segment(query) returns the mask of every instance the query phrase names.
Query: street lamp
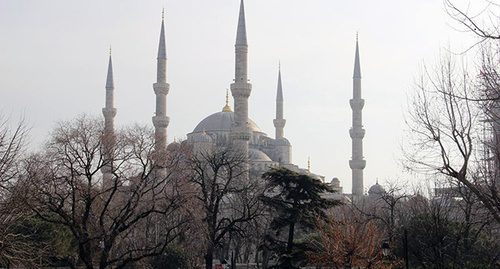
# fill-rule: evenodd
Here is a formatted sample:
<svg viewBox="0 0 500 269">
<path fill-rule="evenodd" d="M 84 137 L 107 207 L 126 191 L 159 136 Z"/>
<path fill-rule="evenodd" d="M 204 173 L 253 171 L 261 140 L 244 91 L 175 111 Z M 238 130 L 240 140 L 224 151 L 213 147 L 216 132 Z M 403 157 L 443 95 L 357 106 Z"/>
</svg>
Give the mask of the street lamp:
<svg viewBox="0 0 500 269">
<path fill-rule="evenodd" d="M 384 242 L 381 247 L 382 253 L 384 257 L 388 257 L 390 253 L 390 245 L 386 242 Z"/>
</svg>

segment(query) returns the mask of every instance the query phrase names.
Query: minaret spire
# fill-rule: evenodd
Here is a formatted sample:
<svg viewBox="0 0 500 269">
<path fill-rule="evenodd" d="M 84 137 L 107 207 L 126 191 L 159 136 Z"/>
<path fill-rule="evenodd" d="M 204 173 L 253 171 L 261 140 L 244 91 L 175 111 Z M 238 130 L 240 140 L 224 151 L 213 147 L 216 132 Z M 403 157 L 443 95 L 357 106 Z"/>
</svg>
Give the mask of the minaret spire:
<svg viewBox="0 0 500 269">
<path fill-rule="evenodd" d="M 281 69 L 281 63 L 279 63 L 278 82 L 277 88 L 276 107 L 276 118 L 273 122 L 276 130 L 275 139 L 283 138 L 284 136 L 284 127 L 286 123 L 286 121 L 284 118 L 284 107 L 283 109 L 284 103 L 283 94 L 282 90 Z"/>
<path fill-rule="evenodd" d="M 353 112 L 352 120 L 353 124 L 349 132 L 352 140 L 352 159 L 348 162 L 352 171 L 352 192 L 353 196 L 363 196 L 363 170 L 366 165 L 363 155 L 363 145 L 362 141 L 365 134 L 362 123 L 362 110 L 364 106 L 364 101 L 361 97 L 361 77 L 359 53 L 358 36 L 356 36 L 356 46 L 353 79 L 353 99 L 350 100 L 350 105 Z"/>
<path fill-rule="evenodd" d="M 113 176 L 112 172 L 113 170 L 113 160 L 115 140 L 114 131 L 114 118 L 117 112 L 116 108 L 114 108 L 114 87 L 113 70 L 111 52 L 111 46 L 110 51 L 106 83 L 105 90 L 106 88 L 105 106 L 102 110 L 105 121 L 104 133 L 103 140 L 103 166 L 101 170 L 103 174 L 103 183 L 102 187 L 105 190 L 113 186 L 112 180 Z"/>
<path fill-rule="evenodd" d="M 166 172 L 165 167 L 166 166 L 165 159 L 167 140 L 167 127 L 169 123 L 169 117 L 166 116 L 166 98 L 170 88 L 170 86 L 167 82 L 166 74 L 167 64 L 166 46 L 164 24 L 164 12 L 162 9 L 162 19 L 157 60 L 157 81 L 153 85 L 154 90 L 156 97 L 156 107 L 155 116 L 152 118 L 155 129 L 155 166 L 161 171 Z M 162 174 L 158 175 L 156 176 L 163 176 Z"/>
<path fill-rule="evenodd" d="M 355 57 L 354 70 L 353 74 L 353 78 L 357 78 L 361 79 L 360 63 L 359 54 L 358 38 L 358 34 L 356 34 L 356 44 Z"/>
<path fill-rule="evenodd" d="M 247 41 L 246 28 L 245 13 L 244 8 L 244 4 L 243 0 L 241 0 L 240 5 L 240 10 L 238 23 L 237 36 L 236 41 L 236 45 L 248 45 Z"/>
<path fill-rule="evenodd" d="M 249 126 L 248 113 L 248 100 L 251 93 L 252 85 L 248 81 L 248 46 L 246 34 L 246 29 L 244 7 L 244 2 L 241 0 L 240 5 L 240 9 L 235 47 L 235 79 L 230 88 L 234 99 L 235 115 L 235 124 L 231 132 L 232 141 L 235 147 L 245 159 L 246 163 L 243 168 L 245 171 L 245 177 L 248 178 L 249 158 L 249 141 L 251 134 Z"/>
</svg>

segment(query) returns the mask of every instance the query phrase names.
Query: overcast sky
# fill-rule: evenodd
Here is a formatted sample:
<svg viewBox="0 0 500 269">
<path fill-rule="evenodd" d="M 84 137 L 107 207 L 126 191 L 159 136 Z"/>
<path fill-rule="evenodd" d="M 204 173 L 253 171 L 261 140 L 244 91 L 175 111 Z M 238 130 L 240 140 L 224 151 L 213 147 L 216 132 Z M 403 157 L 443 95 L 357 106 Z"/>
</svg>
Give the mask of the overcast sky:
<svg viewBox="0 0 500 269">
<path fill-rule="evenodd" d="M 162 10 L 164 5 L 167 45 L 167 79 L 171 86 L 167 99 L 167 114 L 171 120 L 167 130 L 169 142 L 185 138 L 203 118 L 222 109 L 225 99 L 225 92 L 234 79 L 234 52 L 239 0 L 152 0 L 148 1 L 126 0 L 115 1 L 19 0 L 0 0 L 0 112 L 16 118 L 23 113 L 31 124 L 32 148 L 39 147 L 57 121 L 72 119 L 83 112 L 99 116 L 104 105 L 105 85 L 109 46 L 113 46 L 116 118 L 117 126 L 136 123 L 151 124 L 155 102 L 152 86 L 156 77 L 156 61 Z M 349 101 L 352 97 L 352 79 L 356 32 L 359 36 L 363 96 L 365 103 L 363 118 L 366 135 L 364 141 L 364 155 L 367 162 L 364 174 L 365 189 L 378 181 L 410 179 L 398 164 L 404 137 L 404 113 L 407 96 L 423 62 L 433 64 L 441 48 L 450 46 L 459 50 L 467 44 L 470 35 L 456 32 L 449 25 L 454 23 L 446 16 L 442 1 L 430 0 L 335 1 L 331 0 L 245 0 L 249 55 L 249 77 L 253 87 L 249 102 L 249 115 L 265 133 L 273 138 L 278 61 L 281 60 L 286 121 L 285 135 L 293 145 L 293 162 L 304 168 L 310 156 L 312 171 L 325 176 L 327 180 L 338 177 L 346 193 L 351 193 L 351 171 L 348 164 L 351 154 L 351 141 L 348 131 L 352 124 Z"/>
</svg>

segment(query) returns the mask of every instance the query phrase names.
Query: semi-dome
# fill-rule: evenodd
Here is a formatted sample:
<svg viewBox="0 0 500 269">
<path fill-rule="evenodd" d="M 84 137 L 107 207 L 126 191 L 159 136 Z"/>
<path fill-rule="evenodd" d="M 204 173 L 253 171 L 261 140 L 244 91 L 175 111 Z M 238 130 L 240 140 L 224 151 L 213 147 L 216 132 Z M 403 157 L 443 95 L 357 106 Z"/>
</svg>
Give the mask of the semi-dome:
<svg viewBox="0 0 500 269">
<path fill-rule="evenodd" d="M 204 119 L 197 125 L 193 131 L 193 133 L 200 133 L 204 130 L 207 132 L 218 132 L 223 131 L 230 132 L 231 128 L 235 121 L 235 113 L 231 111 L 223 111 L 212 114 Z M 261 129 L 249 118 L 250 128 L 252 132 L 257 132 L 262 133 Z"/>
<path fill-rule="evenodd" d="M 252 162 L 272 162 L 271 158 L 268 156 L 263 152 L 259 150 L 251 148 L 249 148 L 249 160 Z"/>
<path fill-rule="evenodd" d="M 212 143 L 213 142 L 210 136 L 204 132 L 202 133 L 196 134 L 196 136 L 194 138 L 194 142 L 208 143 Z"/>
<path fill-rule="evenodd" d="M 275 146 L 289 146 L 291 145 L 289 141 L 285 138 L 279 138 L 275 140 L 274 143 Z"/>
</svg>

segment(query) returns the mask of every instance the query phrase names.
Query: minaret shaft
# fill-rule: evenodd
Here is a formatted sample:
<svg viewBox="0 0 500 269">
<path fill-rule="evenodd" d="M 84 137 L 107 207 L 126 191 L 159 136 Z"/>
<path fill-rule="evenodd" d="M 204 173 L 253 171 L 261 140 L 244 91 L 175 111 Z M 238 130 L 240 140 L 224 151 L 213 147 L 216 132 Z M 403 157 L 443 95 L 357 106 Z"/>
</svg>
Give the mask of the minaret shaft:
<svg viewBox="0 0 500 269">
<path fill-rule="evenodd" d="M 243 0 L 241 0 L 235 49 L 235 80 L 230 86 L 234 101 L 235 125 L 232 129 L 231 134 L 233 143 L 238 153 L 247 161 L 243 169 L 245 170 L 246 178 L 248 178 L 249 158 L 249 142 L 251 134 L 249 126 L 248 115 L 248 100 L 251 93 L 252 85 L 248 81 L 248 47 L 246 35 L 246 30 L 244 8 Z"/>
<path fill-rule="evenodd" d="M 363 140 L 365 133 L 362 122 L 362 110 L 364 106 L 364 101 L 361 97 L 361 77 L 359 55 L 358 41 L 356 41 L 356 47 L 354 71 L 353 82 L 353 99 L 350 100 L 350 104 L 352 111 L 352 127 L 349 132 L 352 140 L 352 158 L 349 162 L 350 167 L 352 170 L 352 192 L 353 196 L 363 196 L 363 170 L 366 165 L 363 155 Z"/>
</svg>

